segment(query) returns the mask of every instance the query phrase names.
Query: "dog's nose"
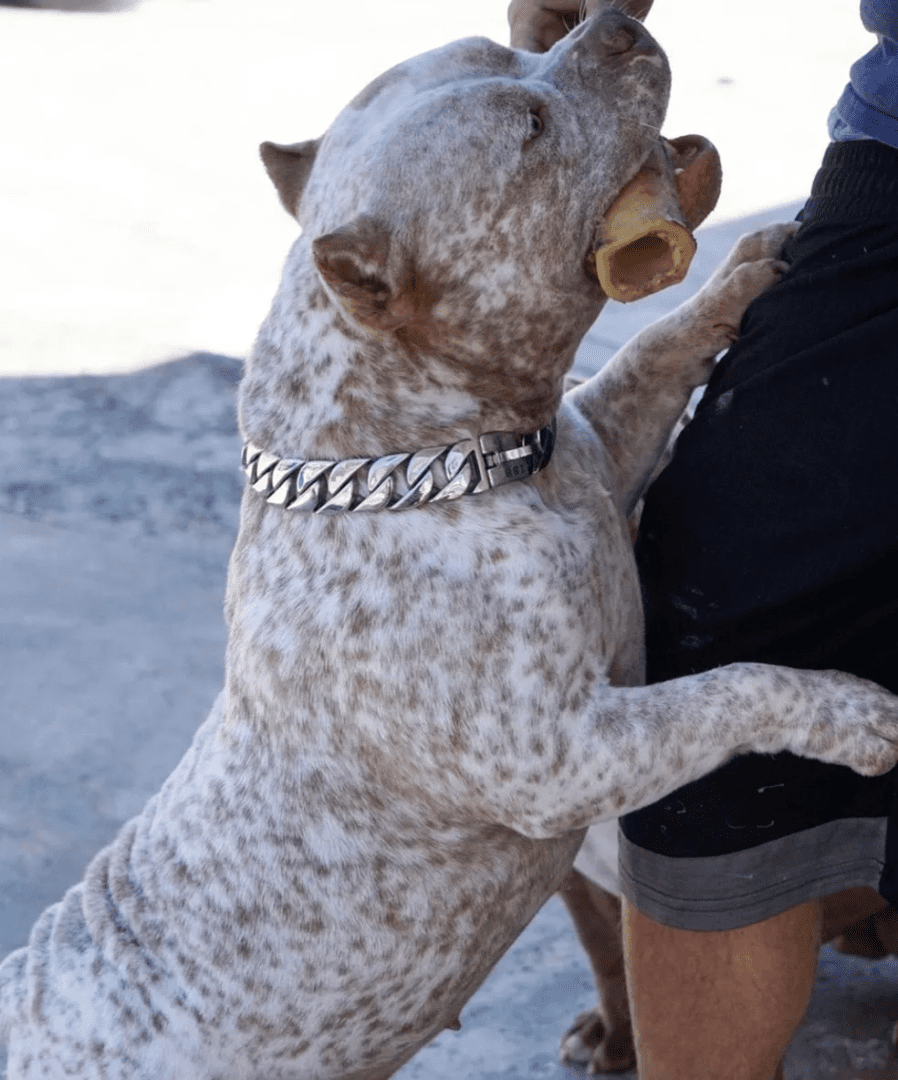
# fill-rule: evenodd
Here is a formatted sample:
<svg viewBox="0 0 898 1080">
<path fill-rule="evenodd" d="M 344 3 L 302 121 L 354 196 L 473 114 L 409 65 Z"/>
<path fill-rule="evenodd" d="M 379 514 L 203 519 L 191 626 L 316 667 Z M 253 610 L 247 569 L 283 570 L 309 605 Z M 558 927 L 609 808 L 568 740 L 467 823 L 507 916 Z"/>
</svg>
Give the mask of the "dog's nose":
<svg viewBox="0 0 898 1080">
<path fill-rule="evenodd" d="M 603 9 L 592 18 L 582 40 L 583 44 L 593 48 L 602 59 L 613 60 L 617 58 L 629 59 L 638 55 L 648 55 L 657 53 L 658 49 L 655 41 L 639 22 L 616 9 Z"/>
</svg>

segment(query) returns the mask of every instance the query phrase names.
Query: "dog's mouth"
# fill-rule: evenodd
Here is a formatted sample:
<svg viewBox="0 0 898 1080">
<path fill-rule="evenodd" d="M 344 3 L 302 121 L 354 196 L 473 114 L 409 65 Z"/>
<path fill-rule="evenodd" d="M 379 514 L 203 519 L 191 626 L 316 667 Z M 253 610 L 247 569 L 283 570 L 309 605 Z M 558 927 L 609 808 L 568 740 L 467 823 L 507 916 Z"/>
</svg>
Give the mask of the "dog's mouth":
<svg viewBox="0 0 898 1080">
<path fill-rule="evenodd" d="M 638 173 L 624 188 L 600 219 L 586 259 L 586 271 L 611 299 L 629 303 L 684 280 L 696 249 L 693 231 L 715 206 L 720 193 L 721 173 L 719 155 L 711 143 L 700 136 L 685 136 L 674 140 L 661 139 Z"/>
</svg>

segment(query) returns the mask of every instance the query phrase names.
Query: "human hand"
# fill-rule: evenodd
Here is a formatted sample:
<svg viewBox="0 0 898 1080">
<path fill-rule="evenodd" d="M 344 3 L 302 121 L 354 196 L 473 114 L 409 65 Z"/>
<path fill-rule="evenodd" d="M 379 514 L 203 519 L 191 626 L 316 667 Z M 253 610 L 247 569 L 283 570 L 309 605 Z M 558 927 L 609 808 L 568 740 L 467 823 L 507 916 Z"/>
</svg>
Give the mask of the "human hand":
<svg viewBox="0 0 898 1080">
<path fill-rule="evenodd" d="M 651 7 L 653 0 L 618 0 L 610 5 L 607 0 L 511 0 L 508 10 L 511 46 L 535 52 L 544 52 L 561 39 L 583 19 L 603 7 L 612 6 L 635 18 L 644 19 Z"/>
</svg>

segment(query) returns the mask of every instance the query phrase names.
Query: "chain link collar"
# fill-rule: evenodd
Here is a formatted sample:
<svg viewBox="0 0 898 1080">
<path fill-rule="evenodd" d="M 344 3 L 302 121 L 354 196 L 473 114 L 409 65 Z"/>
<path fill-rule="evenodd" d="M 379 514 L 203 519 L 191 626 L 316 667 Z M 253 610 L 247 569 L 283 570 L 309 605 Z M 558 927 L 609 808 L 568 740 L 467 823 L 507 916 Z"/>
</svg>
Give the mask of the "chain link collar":
<svg viewBox="0 0 898 1080">
<path fill-rule="evenodd" d="M 243 446 L 242 465 L 250 485 L 272 505 L 324 514 L 360 511 L 395 510 L 455 499 L 529 477 L 547 465 L 554 447 L 555 419 L 535 433 L 520 434 L 492 432 L 454 444 L 381 457 L 335 461 L 281 459 L 248 442 Z"/>
</svg>

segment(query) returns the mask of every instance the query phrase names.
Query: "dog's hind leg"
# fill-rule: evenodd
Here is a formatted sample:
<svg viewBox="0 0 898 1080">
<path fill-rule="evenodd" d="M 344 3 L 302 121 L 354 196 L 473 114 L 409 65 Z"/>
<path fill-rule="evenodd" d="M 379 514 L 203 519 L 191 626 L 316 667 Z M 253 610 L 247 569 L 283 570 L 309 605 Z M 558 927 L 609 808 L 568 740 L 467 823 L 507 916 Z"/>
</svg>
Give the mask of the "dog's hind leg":
<svg viewBox="0 0 898 1080">
<path fill-rule="evenodd" d="M 561 1060 L 586 1064 L 590 1073 L 631 1070 L 636 1062 L 625 977 L 621 925 L 621 901 L 591 882 L 577 870 L 573 870 L 558 891 L 573 920 L 578 937 L 590 961 L 600 1000 L 596 1007 L 579 1015 L 562 1038 L 560 1052 Z"/>
</svg>

